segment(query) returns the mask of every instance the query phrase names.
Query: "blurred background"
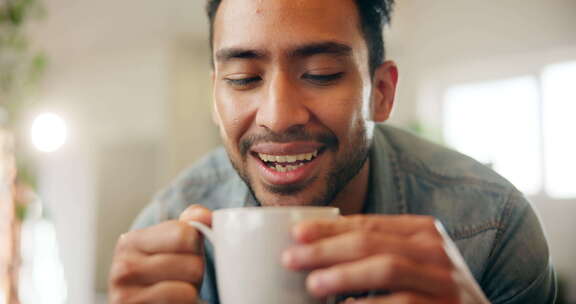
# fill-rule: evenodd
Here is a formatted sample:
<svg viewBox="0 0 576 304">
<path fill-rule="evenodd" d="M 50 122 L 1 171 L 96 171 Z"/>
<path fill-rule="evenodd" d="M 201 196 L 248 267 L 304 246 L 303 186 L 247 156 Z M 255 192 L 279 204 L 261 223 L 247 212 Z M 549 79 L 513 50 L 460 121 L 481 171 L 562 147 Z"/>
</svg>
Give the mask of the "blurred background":
<svg viewBox="0 0 576 304">
<path fill-rule="evenodd" d="M 219 144 L 218 131 L 210 119 L 211 96 L 207 22 L 201 0 L 151 1 L 147 0 L 101 1 L 77 0 L 1 0 L 0 5 L 0 117 L 5 129 L 0 134 L 2 162 L 11 165 L 0 165 L 2 190 L 16 177 L 13 199 L 0 194 L 0 217 L 11 221 L 0 222 L 0 266 L 0 304 L 6 304 L 9 294 L 19 294 L 21 303 L 48 304 L 106 304 L 106 281 L 115 242 L 150 198 L 186 167 Z M 391 29 L 386 31 L 387 56 L 397 62 L 402 76 L 392 123 L 459 150 L 490 166 L 512 181 L 531 199 L 544 224 L 562 286 L 562 303 L 576 303 L 576 157 L 576 0 L 438 0 L 432 1 L 398 0 Z M 10 159 L 12 142 L 16 147 L 16 163 Z M 17 275 L 7 275 L 17 264 L 20 270 Z M 13 138 L 5 131 L 12 130 Z"/>
</svg>

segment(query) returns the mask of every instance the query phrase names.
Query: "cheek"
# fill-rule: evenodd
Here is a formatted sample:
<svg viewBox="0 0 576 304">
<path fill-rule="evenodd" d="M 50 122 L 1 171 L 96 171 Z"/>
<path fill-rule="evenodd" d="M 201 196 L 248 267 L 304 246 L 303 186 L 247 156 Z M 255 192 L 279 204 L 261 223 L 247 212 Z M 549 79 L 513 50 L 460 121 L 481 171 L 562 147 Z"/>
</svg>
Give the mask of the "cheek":
<svg viewBox="0 0 576 304">
<path fill-rule="evenodd" d="M 245 133 L 250 124 L 250 120 L 254 115 L 253 111 L 250 107 L 250 102 L 241 96 L 238 96 L 229 90 L 215 86 L 214 102 L 218 112 L 221 134 L 225 141 L 233 146 L 237 146 L 236 144 L 241 136 Z"/>
<path fill-rule="evenodd" d="M 356 132 L 359 121 L 364 119 L 365 104 L 369 100 L 365 94 L 366 93 L 361 86 L 356 83 L 354 85 L 346 86 L 333 91 L 322 99 L 326 100 L 314 108 L 314 111 L 320 122 L 336 134 L 340 141 L 344 141 L 341 144 L 351 141 Z"/>
</svg>

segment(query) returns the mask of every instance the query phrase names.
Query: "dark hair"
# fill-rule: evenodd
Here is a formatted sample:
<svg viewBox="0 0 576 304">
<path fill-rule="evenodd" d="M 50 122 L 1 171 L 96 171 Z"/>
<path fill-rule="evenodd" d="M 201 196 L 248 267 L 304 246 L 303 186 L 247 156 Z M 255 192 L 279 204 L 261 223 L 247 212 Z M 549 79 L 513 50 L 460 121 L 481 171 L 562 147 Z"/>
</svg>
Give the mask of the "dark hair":
<svg viewBox="0 0 576 304">
<path fill-rule="evenodd" d="M 360 27 L 369 52 L 369 64 L 371 76 L 374 71 L 384 61 L 385 55 L 383 36 L 383 26 L 390 24 L 391 15 L 393 8 L 394 0 L 355 0 L 358 10 L 360 22 Z M 209 19 L 210 31 L 210 45 L 212 48 L 213 40 L 213 29 L 214 19 L 218 8 L 222 0 L 207 0 L 206 11 Z"/>
</svg>

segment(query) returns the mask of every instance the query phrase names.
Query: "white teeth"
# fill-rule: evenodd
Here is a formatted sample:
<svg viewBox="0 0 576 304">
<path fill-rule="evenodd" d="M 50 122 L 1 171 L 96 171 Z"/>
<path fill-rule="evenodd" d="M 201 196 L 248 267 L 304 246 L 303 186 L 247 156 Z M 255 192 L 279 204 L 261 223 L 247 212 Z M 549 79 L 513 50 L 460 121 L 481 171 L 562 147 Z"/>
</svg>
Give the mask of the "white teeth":
<svg viewBox="0 0 576 304">
<path fill-rule="evenodd" d="M 318 150 L 315 151 L 310 153 L 306 153 L 293 155 L 272 155 L 268 154 L 258 153 L 259 158 L 264 161 L 266 162 L 289 163 L 293 163 L 299 161 L 304 161 L 304 160 L 308 161 L 312 159 L 318 155 Z"/>
<path fill-rule="evenodd" d="M 305 160 L 311 160 L 313 156 L 312 157 L 313 153 L 307 153 L 303 154 L 295 155 L 296 160 L 300 160 L 298 161 Z"/>
<path fill-rule="evenodd" d="M 277 164 L 271 168 L 279 172 L 287 172 L 295 170 L 302 166 L 303 166 L 303 164 L 291 165 L 282 166 L 282 165 Z"/>
</svg>

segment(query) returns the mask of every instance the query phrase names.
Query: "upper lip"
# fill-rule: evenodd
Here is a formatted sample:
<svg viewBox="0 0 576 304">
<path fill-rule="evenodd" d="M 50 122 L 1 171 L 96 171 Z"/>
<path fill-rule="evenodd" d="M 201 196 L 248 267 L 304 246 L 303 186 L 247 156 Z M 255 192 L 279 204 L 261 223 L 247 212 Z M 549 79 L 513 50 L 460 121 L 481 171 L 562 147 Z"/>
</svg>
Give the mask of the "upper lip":
<svg viewBox="0 0 576 304">
<path fill-rule="evenodd" d="M 324 145 L 320 143 L 316 142 L 300 142 L 278 143 L 269 142 L 265 143 L 261 143 L 254 145 L 250 150 L 254 152 L 272 155 L 293 155 L 298 154 L 311 153 L 323 147 Z"/>
</svg>

